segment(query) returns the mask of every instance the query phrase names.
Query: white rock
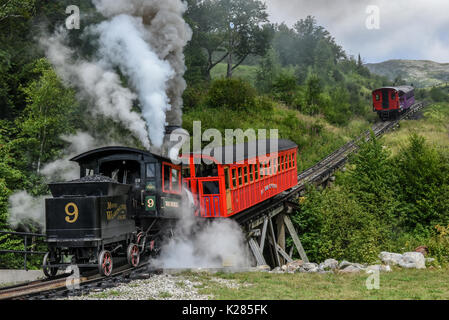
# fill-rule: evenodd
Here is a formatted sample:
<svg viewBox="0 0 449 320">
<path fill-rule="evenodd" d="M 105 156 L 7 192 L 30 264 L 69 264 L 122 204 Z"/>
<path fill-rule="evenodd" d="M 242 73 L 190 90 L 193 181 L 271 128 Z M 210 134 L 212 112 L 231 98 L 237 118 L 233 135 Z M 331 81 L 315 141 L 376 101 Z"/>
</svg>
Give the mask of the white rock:
<svg viewBox="0 0 449 320">
<path fill-rule="evenodd" d="M 388 265 L 382 265 L 378 264 L 376 265 L 371 265 L 369 266 L 365 269 L 366 273 L 372 273 L 373 271 L 384 272 L 389 272 L 391 271 L 391 267 Z"/>
<path fill-rule="evenodd" d="M 271 267 L 267 265 L 260 265 L 256 267 L 256 270 L 262 272 L 269 272 L 271 269 Z"/>
<path fill-rule="evenodd" d="M 383 263 L 392 266 L 397 265 L 401 262 L 403 257 L 401 254 L 395 253 L 385 252 L 381 252 L 379 255 L 379 257 Z"/>
<path fill-rule="evenodd" d="M 419 252 L 407 252 L 402 255 L 402 261 L 398 264 L 402 267 L 407 268 L 426 269 L 425 261 L 426 262 L 425 258 L 423 254 Z"/>
<path fill-rule="evenodd" d="M 339 269 L 342 270 L 347 268 L 350 267 L 359 268 L 357 269 L 364 270 L 365 268 L 365 266 L 361 264 L 349 262 L 345 260 L 339 264 Z"/>
<path fill-rule="evenodd" d="M 301 260 L 297 260 L 286 264 L 287 268 L 287 271 L 290 272 L 295 272 L 303 266 L 304 262 Z"/>
<path fill-rule="evenodd" d="M 334 259 L 327 259 L 321 264 L 320 265 L 320 269 L 323 270 L 334 270 L 338 268 L 338 261 Z"/>
<path fill-rule="evenodd" d="M 306 272 L 316 272 L 320 271 L 318 269 L 318 265 L 315 263 L 304 263 L 302 267 Z"/>
<path fill-rule="evenodd" d="M 347 266 L 339 271 L 339 272 L 344 273 L 357 273 L 361 271 L 362 271 L 362 269 L 352 265 L 347 265 Z"/>
</svg>

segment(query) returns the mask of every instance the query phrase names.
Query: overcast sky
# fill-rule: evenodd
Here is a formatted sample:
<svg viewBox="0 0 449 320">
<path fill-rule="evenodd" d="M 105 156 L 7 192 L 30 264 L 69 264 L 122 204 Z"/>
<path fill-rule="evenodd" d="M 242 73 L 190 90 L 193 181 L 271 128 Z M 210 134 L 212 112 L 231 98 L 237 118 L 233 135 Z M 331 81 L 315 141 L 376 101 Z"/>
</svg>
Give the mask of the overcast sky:
<svg viewBox="0 0 449 320">
<path fill-rule="evenodd" d="M 319 24 L 326 28 L 347 53 L 356 56 L 359 52 L 365 62 L 379 62 L 391 59 L 407 59 L 430 60 L 441 62 L 449 62 L 449 0 L 265 0 L 267 4 L 271 22 L 284 22 L 291 26 L 297 21 L 309 15 L 315 16 Z M 372 19 L 375 15 L 375 11 L 367 11 L 368 6 L 377 6 L 379 14 L 379 28 L 376 29 Z M 371 29 L 367 28 L 367 19 L 369 25 Z"/>
</svg>

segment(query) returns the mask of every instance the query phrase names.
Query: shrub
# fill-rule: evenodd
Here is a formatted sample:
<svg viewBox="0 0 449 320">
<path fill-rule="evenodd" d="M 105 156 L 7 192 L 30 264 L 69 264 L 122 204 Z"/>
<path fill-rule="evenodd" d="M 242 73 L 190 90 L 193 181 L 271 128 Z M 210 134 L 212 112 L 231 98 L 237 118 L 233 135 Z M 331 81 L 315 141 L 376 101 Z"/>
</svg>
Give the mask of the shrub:
<svg viewBox="0 0 449 320">
<path fill-rule="evenodd" d="M 290 106 L 292 106 L 294 103 L 297 87 L 297 79 L 294 74 L 286 72 L 282 72 L 274 81 L 272 90 L 273 94 L 276 99 L 281 101 Z"/>
<path fill-rule="evenodd" d="M 352 115 L 350 108 L 349 97 L 349 93 L 345 87 L 339 86 L 330 92 L 330 102 L 325 110 L 325 116 L 328 121 L 334 124 L 341 125 L 346 125 L 349 121 L 351 119 Z"/>
<path fill-rule="evenodd" d="M 184 110 L 188 110 L 193 108 L 199 105 L 203 102 L 205 94 L 206 94 L 206 89 L 202 86 L 189 86 L 184 92 L 183 94 L 183 98 Z"/>
<path fill-rule="evenodd" d="M 207 103 L 210 107 L 219 108 L 223 108 L 236 111 L 252 109 L 256 106 L 256 90 L 247 82 L 241 79 L 219 79 L 213 81 L 209 90 L 207 97 Z"/>
<path fill-rule="evenodd" d="M 311 261 L 323 261 L 328 258 L 343 259 L 360 262 L 373 262 L 384 245 L 385 239 L 383 232 L 382 222 L 360 205 L 346 188 L 331 188 L 321 192 L 314 190 L 309 193 L 301 210 L 294 216 L 293 220 L 299 228 L 303 245 L 306 250 Z"/>
<path fill-rule="evenodd" d="M 439 263 L 444 265 L 449 263 L 449 226 L 447 227 L 439 225 L 435 226 L 436 232 L 430 239 L 428 243 L 429 252 L 430 256 L 436 258 Z"/>
<path fill-rule="evenodd" d="M 443 89 L 438 87 L 433 87 L 430 91 L 430 93 L 429 94 L 431 99 L 436 102 L 444 102 L 449 101 L 449 96 L 445 93 Z"/>
<path fill-rule="evenodd" d="M 401 201 L 402 203 L 400 215 L 401 221 L 405 228 L 410 231 L 427 229 L 438 224 L 449 225 L 449 203 L 446 198 L 449 193 L 449 166 L 444 157 L 434 148 L 427 144 L 425 138 L 413 132 L 409 139 L 409 144 L 401 148 L 401 152 L 395 157 L 394 161 L 397 167 L 397 175 L 399 180 Z"/>
</svg>

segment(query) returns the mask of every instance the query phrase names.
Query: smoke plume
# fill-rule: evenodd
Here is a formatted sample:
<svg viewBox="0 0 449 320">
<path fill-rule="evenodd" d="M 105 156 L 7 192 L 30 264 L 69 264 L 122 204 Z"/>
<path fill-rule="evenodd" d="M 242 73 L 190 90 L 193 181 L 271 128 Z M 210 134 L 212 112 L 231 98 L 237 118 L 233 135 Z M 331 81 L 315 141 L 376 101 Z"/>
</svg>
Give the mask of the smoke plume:
<svg viewBox="0 0 449 320">
<path fill-rule="evenodd" d="M 98 49 L 96 57 L 89 60 L 82 58 L 82 53 L 67 45 L 68 32 L 61 28 L 50 37 L 44 37 L 41 41 L 50 60 L 63 80 L 78 89 L 82 96 L 92 101 L 91 114 L 104 116 L 122 124 L 136 136 L 145 148 L 150 149 L 150 144 L 158 149 L 162 146 L 166 124 L 181 126 L 182 122 L 182 95 L 187 85 L 183 77 L 185 70 L 183 48 L 191 38 L 192 32 L 182 17 L 187 8 L 186 4 L 179 0 L 93 0 L 94 7 L 107 19 L 97 25 L 91 26 L 85 30 L 83 39 L 97 38 Z M 131 88 L 125 88 L 122 84 L 117 69 L 127 78 Z M 139 100 L 142 111 L 142 115 L 131 110 L 135 100 Z"/>
<path fill-rule="evenodd" d="M 157 259 L 152 261 L 152 266 L 163 268 L 214 268 L 229 267 L 242 268 L 251 266 L 252 262 L 243 231 L 235 221 L 228 219 L 208 221 L 197 219 L 189 208 L 188 202 L 185 196 L 183 208 L 179 215 L 179 219 L 175 227 L 172 231 L 173 236 L 168 238 L 162 246 L 160 254 Z"/>
<path fill-rule="evenodd" d="M 169 63 L 174 73 L 173 77 L 167 82 L 167 94 L 170 100 L 171 108 L 167 113 L 167 121 L 170 125 L 181 126 L 182 122 L 182 106 L 183 104 L 182 95 L 186 87 L 186 83 L 183 77 L 186 70 L 183 49 L 192 37 L 192 31 L 187 23 L 183 20 L 183 15 L 187 9 L 187 3 L 180 0 L 93 0 L 93 2 L 99 12 L 109 18 L 123 14 L 141 18 L 145 29 L 144 38 L 160 59 Z"/>
<path fill-rule="evenodd" d="M 27 232 L 34 231 L 29 229 L 32 226 L 36 227 L 40 230 L 44 230 L 45 222 L 45 200 L 46 196 L 38 197 L 34 197 L 29 194 L 25 191 L 21 191 L 14 194 L 9 197 L 9 208 L 10 206 L 8 222 L 14 229 L 22 228 Z"/>
<path fill-rule="evenodd" d="M 70 161 L 70 159 L 80 154 L 96 148 L 98 148 L 109 145 L 108 140 L 99 141 L 86 132 L 78 132 L 73 135 L 65 135 L 60 138 L 69 144 L 69 146 L 64 152 L 63 156 L 59 159 L 45 165 L 41 171 L 48 181 L 70 181 L 79 178 L 80 173 L 78 164 Z"/>
</svg>

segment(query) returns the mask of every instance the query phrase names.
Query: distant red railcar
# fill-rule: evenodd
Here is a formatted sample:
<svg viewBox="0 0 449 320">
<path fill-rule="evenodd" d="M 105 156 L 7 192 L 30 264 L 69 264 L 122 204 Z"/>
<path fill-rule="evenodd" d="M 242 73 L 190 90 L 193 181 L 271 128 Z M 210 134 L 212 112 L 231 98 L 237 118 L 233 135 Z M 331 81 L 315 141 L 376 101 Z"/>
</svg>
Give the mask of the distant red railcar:
<svg viewBox="0 0 449 320">
<path fill-rule="evenodd" d="M 297 157 L 298 145 L 288 140 L 277 140 L 277 146 L 273 146 L 269 139 L 262 142 L 252 142 L 233 146 L 210 149 L 207 156 L 193 153 L 189 157 L 189 165 L 183 167 L 183 181 L 192 193 L 196 209 L 195 215 L 206 218 L 227 218 L 243 211 L 297 185 L 298 181 L 297 174 Z M 225 160 L 231 154 L 230 161 Z M 238 150 L 242 150 L 241 155 L 238 154 Z M 205 164 L 206 160 L 210 164 Z"/>
<path fill-rule="evenodd" d="M 378 113 L 379 117 L 383 120 L 387 120 L 391 118 L 395 118 L 403 112 L 409 109 L 415 103 L 414 88 L 411 86 L 399 86 L 397 87 L 386 87 L 374 90 L 372 94 L 373 98 L 373 111 Z"/>
</svg>

